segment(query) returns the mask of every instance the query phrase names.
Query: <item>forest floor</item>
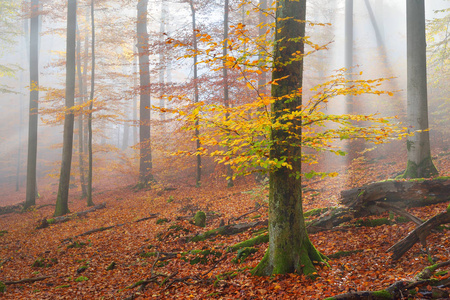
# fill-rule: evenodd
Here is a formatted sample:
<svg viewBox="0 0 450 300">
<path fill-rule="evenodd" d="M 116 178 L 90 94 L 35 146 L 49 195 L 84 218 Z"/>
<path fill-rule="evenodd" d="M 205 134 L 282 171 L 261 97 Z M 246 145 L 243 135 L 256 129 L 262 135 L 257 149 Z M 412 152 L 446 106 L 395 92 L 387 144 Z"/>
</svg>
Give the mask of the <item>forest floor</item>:
<svg viewBox="0 0 450 300">
<path fill-rule="evenodd" d="M 55 206 L 47 206 L 27 212 L 0 215 L 0 281 L 16 281 L 21 279 L 50 276 L 42 281 L 7 285 L 3 299 L 125 299 L 133 295 L 137 299 L 320 299 L 349 291 L 374 290 L 382 289 L 399 280 L 411 279 L 430 263 L 418 244 L 399 260 L 392 263 L 386 250 L 416 226 L 412 222 L 372 227 L 358 227 L 354 224 L 347 224 L 339 229 L 310 235 L 313 244 L 323 253 L 328 255 L 341 251 L 361 250 L 348 256 L 329 260 L 329 266 L 318 269 L 319 279 L 311 280 L 296 274 L 268 277 L 254 277 L 249 272 L 264 256 L 267 244 L 256 246 L 259 250 L 242 262 L 234 263 L 236 252 L 227 252 L 228 247 L 251 237 L 264 226 L 260 225 L 242 233 L 228 236 L 218 236 L 201 242 L 186 242 L 186 237 L 218 227 L 220 222 L 243 223 L 267 220 L 267 209 L 262 208 L 237 221 L 232 220 L 252 210 L 257 202 L 266 206 L 267 191 L 250 177 L 237 180 L 235 187 L 226 188 L 223 178 L 208 180 L 200 189 L 181 183 L 166 185 L 177 189 L 164 190 L 162 185 L 146 190 L 133 191 L 131 182 L 123 178 L 104 180 L 94 193 L 95 204 L 105 203 L 106 207 L 62 223 L 50 224 L 47 228 L 35 229 L 43 218 L 51 218 Z M 405 164 L 396 159 L 386 157 L 382 159 L 367 159 L 359 162 L 336 178 L 314 179 L 305 182 L 304 210 L 338 205 L 339 193 L 342 189 L 389 178 L 401 171 Z M 430 235 L 427 240 L 433 259 L 440 262 L 450 259 L 450 229 Z M 450 176 L 450 153 L 441 149 L 432 154 L 441 176 Z M 408 210 L 415 215 L 425 220 L 446 209 L 448 202 L 436 205 Z M 200 209 L 218 218 L 208 218 L 206 228 L 201 228 L 191 224 L 191 218 L 177 221 L 177 217 L 189 216 Z M 73 190 L 69 206 L 72 212 L 86 211 L 85 200 L 77 198 L 80 192 Z M 43 197 L 38 200 L 37 206 L 54 203 L 56 196 L 52 191 L 57 187 L 51 186 L 39 192 Z M 2 196 L 2 205 L 20 202 L 17 193 L 11 192 Z M 90 230 L 121 224 L 123 225 L 80 237 L 74 237 Z M 158 282 L 149 282 L 143 290 L 132 285 L 153 276 Z M 344 182 L 350 173 L 355 178 L 351 184 Z M 205 255 L 191 250 L 211 250 L 210 255 Z M 163 260 L 155 264 L 156 255 L 156 251 Z M 157 225 L 157 221 L 164 218 L 169 221 Z M 150 215 L 154 218 L 135 222 Z M 111 271 L 107 269 L 113 262 L 115 266 Z"/>
</svg>

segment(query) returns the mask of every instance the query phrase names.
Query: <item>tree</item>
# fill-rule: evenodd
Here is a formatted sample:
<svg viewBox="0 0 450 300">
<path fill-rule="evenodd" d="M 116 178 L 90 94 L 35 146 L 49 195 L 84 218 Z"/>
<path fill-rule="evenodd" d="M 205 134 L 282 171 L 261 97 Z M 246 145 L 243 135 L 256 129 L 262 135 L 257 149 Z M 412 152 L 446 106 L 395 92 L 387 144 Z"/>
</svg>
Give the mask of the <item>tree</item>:
<svg viewBox="0 0 450 300">
<path fill-rule="evenodd" d="M 146 185 L 154 179 L 151 172 L 152 168 L 152 163 L 150 125 L 150 84 L 149 61 L 149 36 L 147 30 L 147 12 L 148 0 L 139 0 L 137 4 L 137 26 L 136 30 L 137 34 L 137 45 L 139 57 L 140 89 L 139 88 L 140 96 L 140 152 L 139 175 L 139 182 Z"/>
<path fill-rule="evenodd" d="M 417 178 L 430 177 L 439 173 L 432 162 L 430 146 L 428 118 L 427 83 L 426 56 L 425 17 L 425 9 L 424 0 L 407 0 L 407 9 L 407 116 L 409 128 L 407 129 L 413 134 L 407 138 L 407 149 L 408 159 L 406 169 L 402 177 L 407 178 Z"/>
<path fill-rule="evenodd" d="M 296 146 L 292 145 L 292 136 L 284 130 L 273 128 L 271 136 L 270 159 L 274 159 L 289 155 L 293 160 L 289 162 L 292 168 L 279 168 L 269 173 L 269 247 L 263 259 L 254 270 L 254 274 L 261 275 L 281 274 L 295 272 L 302 274 L 309 275 L 315 272 L 314 263 L 323 261 L 323 257 L 312 244 L 308 236 L 303 215 L 301 181 L 301 160 L 296 158 L 301 157 L 301 150 L 296 141 Z M 272 96 L 278 99 L 272 105 L 272 111 L 276 119 L 290 111 L 298 111 L 302 104 L 301 94 L 303 65 L 302 57 L 292 60 L 296 53 L 304 53 L 306 0 L 279 0 L 276 5 L 276 20 L 274 58 L 274 68 L 272 74 L 272 81 L 277 81 L 277 84 L 272 85 Z M 291 120 L 294 124 L 297 137 L 301 137 L 301 119 Z M 288 100 L 279 98 L 289 96 Z"/>
<path fill-rule="evenodd" d="M 193 0 L 189 0 L 192 16 L 193 45 L 194 53 L 197 53 L 198 50 L 197 39 L 196 16 L 196 11 L 194 5 Z M 197 55 L 193 55 L 193 66 L 194 72 L 193 70 L 194 76 L 193 80 L 194 86 L 194 103 L 198 103 L 199 99 L 198 76 Z M 201 154 L 196 155 L 197 160 L 196 169 L 196 186 L 199 187 L 201 183 Z M 198 118 L 195 123 L 195 132 L 194 132 L 196 143 L 196 147 L 197 151 L 200 147 L 199 130 L 199 123 Z"/>
<path fill-rule="evenodd" d="M 224 22 L 223 27 L 224 25 L 223 42 L 224 40 L 223 47 L 223 77 L 224 99 L 224 104 L 227 109 L 230 105 L 229 94 L 228 72 L 228 68 L 226 66 L 226 60 L 228 49 L 228 30 L 229 8 L 229 1 L 225 0 L 224 11 Z M 227 165 L 227 187 L 231 187 L 234 185 L 232 177 L 233 173 L 230 165 Z M 228 115 L 225 116 L 228 118 Z"/>
<path fill-rule="evenodd" d="M 38 46 L 39 36 L 39 0 L 32 0 L 31 5 L 30 38 L 30 95 L 29 118 L 28 143 L 27 172 L 26 201 L 25 200 L 24 210 L 34 205 L 36 200 L 36 179 L 37 151 L 38 120 L 39 82 L 39 50 Z"/>
<path fill-rule="evenodd" d="M 84 160 L 83 156 L 84 152 L 83 129 L 83 113 L 79 113 L 77 121 L 78 129 L 78 149 L 79 163 L 80 181 L 82 193 L 82 198 L 88 197 L 87 196 L 86 184 L 85 175 Z M 83 79 L 81 65 L 81 41 L 80 30 L 77 26 L 76 63 L 78 82 L 78 105 L 83 105 L 85 100 Z M 84 47 L 87 47 L 86 43 Z"/>
<path fill-rule="evenodd" d="M 76 20 L 77 0 L 68 0 L 67 19 L 67 31 L 66 54 L 66 76 L 65 99 L 65 109 L 66 109 L 64 122 L 63 143 L 62 157 L 60 179 L 56 206 L 54 216 L 60 216 L 69 213 L 68 203 L 70 178 L 72 156 L 74 123 L 74 115 L 71 109 L 74 105 L 75 87 L 75 80 L 76 66 L 75 62 L 76 42 Z"/>
<path fill-rule="evenodd" d="M 94 204 L 92 198 L 92 192 L 93 170 L 93 160 L 92 137 L 92 114 L 94 97 L 95 81 L 95 30 L 94 7 L 94 0 L 91 0 L 91 26 L 92 38 L 91 69 L 91 83 L 89 111 L 88 118 L 88 171 L 87 194 L 87 206 L 93 206 Z"/>
</svg>

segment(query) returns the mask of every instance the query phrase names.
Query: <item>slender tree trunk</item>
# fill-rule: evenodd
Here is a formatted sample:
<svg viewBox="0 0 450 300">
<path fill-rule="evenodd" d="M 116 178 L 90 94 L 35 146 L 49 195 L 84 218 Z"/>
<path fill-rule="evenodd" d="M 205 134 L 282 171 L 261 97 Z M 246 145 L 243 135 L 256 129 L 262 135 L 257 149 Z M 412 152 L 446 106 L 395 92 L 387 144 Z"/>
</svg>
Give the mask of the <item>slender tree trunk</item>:
<svg viewBox="0 0 450 300">
<path fill-rule="evenodd" d="M 83 141 L 83 112 L 81 112 L 77 118 L 78 136 L 78 147 L 79 163 L 80 181 L 82 193 L 82 198 L 88 197 L 87 196 L 86 184 L 85 179 L 84 161 L 83 154 L 84 156 L 83 146 L 84 148 Z M 77 66 L 78 88 L 78 105 L 82 105 L 84 102 L 84 93 L 83 78 L 81 68 L 81 38 L 79 29 L 77 27 Z"/>
<path fill-rule="evenodd" d="M 133 145 L 137 145 L 138 140 L 137 135 L 138 137 L 138 128 L 136 123 L 138 119 L 137 99 L 136 94 L 137 93 L 133 93 Z M 137 77 L 138 79 L 137 70 L 137 66 L 138 64 L 137 59 L 137 55 L 133 62 L 133 86 L 135 89 L 138 85 L 138 82 Z"/>
<path fill-rule="evenodd" d="M 223 37 L 224 41 L 223 52 L 223 74 L 224 96 L 224 104 L 227 110 L 230 106 L 229 95 L 228 74 L 228 70 L 226 66 L 226 59 L 228 47 L 228 32 L 229 10 L 229 0 L 225 0 L 224 11 L 224 30 Z M 232 180 L 233 173 L 230 165 L 228 164 L 226 165 L 227 175 L 227 187 L 231 187 L 234 186 L 233 179 Z M 227 120 L 230 114 L 227 112 L 225 116 Z"/>
<path fill-rule="evenodd" d="M 159 69 L 159 78 L 160 92 L 160 96 L 159 94 L 160 100 L 159 107 L 164 109 L 165 105 L 164 97 L 165 89 L 165 83 L 164 81 L 165 69 L 164 44 L 163 37 L 165 33 L 166 11 L 164 0 L 161 0 L 161 5 L 160 28 L 160 34 L 159 64 L 160 64 Z M 160 114 L 160 119 L 163 123 L 162 124 L 164 130 L 165 113 L 161 111 Z"/>
<path fill-rule="evenodd" d="M 31 0 L 31 13 L 32 15 L 30 23 L 30 95 L 29 118 L 28 145 L 27 170 L 27 178 L 26 199 L 24 209 L 28 208 L 35 205 L 37 185 L 36 186 L 37 177 L 36 173 L 37 161 L 37 145 L 38 123 L 39 82 L 39 51 L 38 47 L 39 39 L 39 0 Z"/>
<path fill-rule="evenodd" d="M 66 110 L 64 123 L 63 144 L 60 178 L 57 200 L 54 216 L 59 216 L 67 214 L 69 212 L 68 203 L 71 166 L 73 145 L 74 115 L 71 109 L 74 105 L 75 87 L 75 71 L 76 29 L 76 20 L 77 0 L 68 0 L 67 19 L 67 32 L 66 55 L 66 79 L 65 102 L 65 108 Z"/>
<path fill-rule="evenodd" d="M 407 151 L 408 157 L 407 166 L 403 177 L 408 178 L 415 178 L 430 177 L 437 174 L 438 172 L 432 161 L 430 147 L 428 116 L 427 85 L 426 54 L 425 19 L 425 15 L 424 0 L 407 0 L 407 108 L 408 130 L 411 132 L 421 130 L 421 132 L 415 132 L 413 136 L 408 137 L 407 142 Z"/>
<path fill-rule="evenodd" d="M 151 117 L 150 112 L 151 103 L 150 96 L 150 84 L 149 61 L 149 50 L 147 26 L 147 14 L 148 0 L 139 0 L 137 6 L 137 44 L 139 56 L 140 84 L 140 160 L 139 181 L 146 185 L 153 180 L 152 171 L 151 138 L 150 129 L 151 131 L 150 122 Z"/>
<path fill-rule="evenodd" d="M 309 240 L 303 215 L 301 181 L 301 150 L 299 146 L 300 142 L 287 131 L 280 129 L 272 129 L 271 139 L 273 143 L 270 150 L 270 158 L 274 159 L 287 156 L 292 169 L 283 167 L 270 173 L 269 188 L 269 247 L 263 259 L 254 270 L 254 274 L 268 276 L 274 274 L 282 274 L 295 272 L 311 276 L 315 271 L 314 262 L 320 262 L 324 259 Z M 279 0 L 276 6 L 276 29 L 272 80 L 279 80 L 277 85 L 272 85 L 272 96 L 278 100 L 272 105 L 273 118 L 277 119 L 287 113 L 301 109 L 302 102 L 301 97 L 303 60 L 292 60 L 293 54 L 297 52 L 304 53 L 304 41 L 300 38 L 305 36 L 305 23 L 297 20 L 305 20 L 306 0 Z M 301 139 L 301 120 L 293 120 L 292 131 Z M 289 101 L 282 97 L 296 93 Z"/>
<path fill-rule="evenodd" d="M 92 144 L 93 140 L 92 129 L 92 114 L 94 98 L 95 84 L 95 29 L 94 6 L 94 0 L 91 0 L 91 41 L 92 45 L 91 62 L 91 83 L 90 96 L 89 98 L 90 102 L 89 106 L 88 123 L 88 172 L 87 195 L 87 206 L 94 206 L 94 203 L 92 197 L 93 170 L 93 149 Z"/>
<path fill-rule="evenodd" d="M 196 17 L 196 11 L 192 0 L 188 3 L 190 4 L 192 16 L 193 43 L 195 54 L 197 51 L 197 40 Z M 198 79 L 197 68 L 197 56 L 195 55 L 193 59 L 194 76 L 193 80 L 194 84 L 194 103 L 198 103 L 199 99 Z M 196 175 L 196 185 L 198 188 L 201 184 L 201 157 L 198 153 L 196 157 L 197 158 Z M 199 138 L 199 123 L 198 118 L 195 123 L 195 129 L 196 149 L 199 149 L 201 145 Z"/>
<path fill-rule="evenodd" d="M 353 39 L 354 41 L 353 32 L 354 32 L 353 25 L 353 0 L 346 0 L 345 3 L 345 68 L 347 69 L 346 74 L 346 80 L 351 81 L 353 78 L 352 74 L 353 60 Z M 346 157 L 346 165 L 349 166 L 355 157 L 355 150 L 356 142 L 349 139 L 346 148 L 346 150 L 348 153 Z M 354 99 L 353 95 L 349 94 L 346 97 L 346 113 L 351 114 L 355 113 L 354 103 Z M 347 85 L 350 86 L 351 82 Z"/>
</svg>

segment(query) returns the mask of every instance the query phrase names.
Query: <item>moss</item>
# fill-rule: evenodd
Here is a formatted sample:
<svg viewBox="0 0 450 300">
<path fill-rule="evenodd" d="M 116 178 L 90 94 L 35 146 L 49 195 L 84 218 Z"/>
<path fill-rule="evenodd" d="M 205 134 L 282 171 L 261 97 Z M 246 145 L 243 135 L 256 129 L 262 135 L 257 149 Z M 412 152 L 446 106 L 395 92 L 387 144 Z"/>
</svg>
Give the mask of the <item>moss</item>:
<svg viewBox="0 0 450 300">
<path fill-rule="evenodd" d="M 194 219 L 194 224 L 197 226 L 201 227 L 205 227 L 206 223 L 206 215 L 203 211 L 199 211 L 195 214 Z"/>
<path fill-rule="evenodd" d="M 258 250 L 257 248 L 251 247 L 246 247 L 238 250 L 237 253 L 236 257 L 231 261 L 234 263 L 240 263 L 242 262 L 248 257 L 252 254 L 257 252 Z"/>
<path fill-rule="evenodd" d="M 393 295 L 389 292 L 385 290 L 381 290 L 379 291 L 375 291 L 371 293 L 376 297 L 380 299 L 384 299 L 388 300 L 389 299 L 393 299 Z"/>
<path fill-rule="evenodd" d="M 450 213 L 450 203 L 449 206 L 447 208 L 447 212 Z"/>
<path fill-rule="evenodd" d="M 163 224 L 170 221 L 166 218 L 161 218 L 163 219 L 158 219 L 156 222 L 156 224 L 161 225 L 159 224 Z"/>
<path fill-rule="evenodd" d="M 407 165 L 405 171 L 402 175 L 397 176 L 397 178 L 429 178 L 433 176 L 438 175 L 438 172 L 432 161 L 431 157 L 429 157 L 421 161 L 418 165 L 412 161 L 408 160 Z"/>
<path fill-rule="evenodd" d="M 192 265 L 200 263 L 201 264 L 206 264 L 210 258 L 213 261 L 222 256 L 222 252 L 206 249 L 208 250 L 200 250 L 200 252 L 194 251 L 190 251 L 189 253 L 194 255 L 194 258 L 190 259 L 189 262 Z M 184 260 L 186 261 L 189 259 L 185 258 Z"/>
<path fill-rule="evenodd" d="M 156 252 L 142 252 L 138 254 L 140 255 L 139 256 L 146 258 L 151 257 L 152 257 L 156 256 Z"/>
<path fill-rule="evenodd" d="M 250 247 L 261 244 L 262 243 L 267 243 L 269 240 L 269 235 L 267 234 L 262 234 L 255 237 L 239 243 L 234 245 L 234 246 L 228 248 L 228 251 L 234 252 L 241 248 Z"/>
<path fill-rule="evenodd" d="M 66 285 L 56 286 L 55 289 L 67 288 L 71 286 L 67 284 Z"/>
<path fill-rule="evenodd" d="M 39 259 L 36 259 L 33 263 L 31 267 L 35 267 L 37 268 L 41 267 L 45 267 L 46 263 L 45 265 L 45 259 L 41 258 L 37 258 Z"/>
<path fill-rule="evenodd" d="M 49 219 L 47 219 L 47 223 L 49 224 L 53 224 L 57 221 L 53 218 Z"/>
<path fill-rule="evenodd" d="M 6 292 L 6 285 L 2 282 L 0 280 L 0 293 L 2 293 Z"/>
<path fill-rule="evenodd" d="M 108 266 L 106 269 L 107 270 L 113 270 L 115 268 L 116 264 L 113 260 Z"/>
<path fill-rule="evenodd" d="M 9 232 L 5 230 L 1 230 L 0 233 L 0 237 L 1 237 L 8 233 Z"/>
<path fill-rule="evenodd" d="M 168 200 L 167 198 L 167 203 L 170 203 L 174 201 L 174 197 L 173 196 L 169 196 Z"/>
<path fill-rule="evenodd" d="M 90 280 L 86 277 L 84 276 L 80 276 L 74 280 L 76 281 L 74 282 L 80 282 Z"/>
<path fill-rule="evenodd" d="M 210 237 L 211 236 L 217 235 L 224 232 L 225 231 L 225 227 L 223 226 L 218 228 L 210 230 L 202 234 L 195 236 L 190 239 L 190 241 L 195 242 L 202 241 Z"/>
<path fill-rule="evenodd" d="M 81 248 L 87 245 L 87 243 L 75 241 L 76 242 L 72 242 L 74 243 L 68 245 L 67 247 L 68 249 L 73 248 Z"/>
<path fill-rule="evenodd" d="M 307 218 L 311 217 L 312 216 L 316 216 L 321 214 L 329 210 L 329 208 L 315 208 L 317 209 L 312 209 L 304 213 L 304 217 Z"/>
<path fill-rule="evenodd" d="M 364 250 L 359 249 L 359 250 L 341 251 L 334 253 L 328 256 L 328 258 L 333 259 L 337 259 L 339 258 L 353 255 L 353 254 L 362 252 Z"/>
</svg>

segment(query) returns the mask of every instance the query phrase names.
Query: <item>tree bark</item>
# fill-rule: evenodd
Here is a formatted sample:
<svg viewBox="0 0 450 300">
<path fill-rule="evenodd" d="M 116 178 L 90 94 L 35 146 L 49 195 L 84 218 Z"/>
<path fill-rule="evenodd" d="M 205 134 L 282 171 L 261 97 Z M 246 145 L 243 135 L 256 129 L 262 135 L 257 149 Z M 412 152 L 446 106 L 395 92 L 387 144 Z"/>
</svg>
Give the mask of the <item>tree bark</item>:
<svg viewBox="0 0 450 300">
<path fill-rule="evenodd" d="M 270 158 L 274 159 L 287 156 L 293 170 L 283 167 L 270 172 L 269 186 L 269 247 L 263 259 L 253 271 L 254 275 L 261 275 L 265 276 L 295 272 L 310 275 L 316 271 L 312 261 L 319 262 L 323 261 L 322 256 L 315 248 L 309 239 L 306 229 L 302 205 L 301 174 L 301 151 L 298 140 L 301 136 L 301 120 L 293 120 L 291 133 L 278 129 L 272 129 L 271 137 L 273 144 L 270 150 Z M 278 85 L 272 85 L 272 95 L 276 100 L 272 105 L 273 118 L 277 119 L 288 111 L 299 110 L 302 103 L 301 97 L 303 61 L 298 59 L 292 59 L 294 53 L 304 53 L 304 48 L 305 24 L 306 0 L 297 1 L 281 0 L 276 3 L 276 18 L 274 57 L 272 80 L 279 80 Z M 280 97 L 294 94 L 288 101 Z"/>
<path fill-rule="evenodd" d="M 425 17 L 425 9 L 424 0 L 406 0 L 407 14 L 407 107 L 408 131 L 415 134 L 407 138 L 407 149 L 408 157 L 407 166 L 405 172 L 402 176 L 405 178 L 419 178 L 430 177 L 437 174 L 438 172 L 432 161 L 430 147 L 428 117 L 427 85 L 426 54 Z"/>
<path fill-rule="evenodd" d="M 189 0 L 192 16 L 193 43 L 194 51 L 196 54 L 198 45 L 197 44 L 197 39 L 196 16 L 196 11 L 194 5 L 193 0 Z M 194 103 L 198 103 L 199 99 L 198 79 L 197 56 L 198 55 L 194 55 L 193 60 L 193 70 L 194 76 L 193 80 L 194 86 Z M 197 161 L 196 170 L 196 185 L 198 188 L 201 184 L 201 157 L 198 153 L 196 156 Z M 196 118 L 195 125 L 195 131 L 194 133 L 196 141 L 196 149 L 199 149 L 201 145 L 199 138 L 199 122 Z"/>
<path fill-rule="evenodd" d="M 85 177 L 84 160 L 84 156 L 83 158 L 84 153 L 83 148 L 84 150 L 84 145 L 83 136 L 84 138 L 83 130 L 84 126 L 83 125 L 83 112 L 82 110 L 78 117 L 77 123 L 78 131 L 78 150 L 79 162 L 80 182 L 82 194 L 82 198 L 87 197 L 87 190 Z M 81 38 L 80 31 L 77 23 L 77 52 L 76 50 L 77 56 L 77 64 L 78 90 L 78 105 L 82 105 L 85 100 L 84 90 L 83 79 L 81 68 Z M 84 46 L 87 47 L 87 45 Z"/>
<path fill-rule="evenodd" d="M 95 84 L 95 30 L 94 7 L 94 0 L 91 0 L 91 29 L 92 33 L 91 40 L 92 45 L 91 62 L 91 82 L 90 99 L 88 119 L 88 166 L 88 173 L 87 196 L 87 206 L 94 206 L 94 203 L 92 197 L 93 170 L 93 149 L 92 145 L 93 141 L 92 130 L 92 114 L 94 98 Z"/>
<path fill-rule="evenodd" d="M 229 1 L 225 0 L 224 9 L 224 29 L 223 38 L 224 42 L 223 47 L 223 78 L 224 100 L 224 104 L 227 110 L 230 106 L 229 94 L 228 73 L 228 69 L 226 65 L 226 60 L 228 48 L 228 32 L 229 10 Z M 232 177 L 233 176 L 233 172 L 230 165 L 226 163 L 227 181 L 227 187 L 233 187 L 234 185 Z M 229 115 L 228 110 L 225 115 L 225 118 L 228 119 Z"/>
<path fill-rule="evenodd" d="M 139 0 L 137 4 L 137 45 L 139 56 L 140 86 L 139 93 L 140 91 L 140 148 L 139 181 L 146 185 L 153 180 L 152 171 L 152 165 L 150 125 L 150 108 L 151 104 L 150 97 L 150 84 L 149 61 L 149 46 L 148 42 L 149 36 L 147 30 L 147 14 L 148 0 Z"/>
<path fill-rule="evenodd" d="M 54 216 L 60 216 L 69 213 L 68 203 L 70 178 L 72 156 L 73 142 L 74 115 L 71 109 L 74 105 L 75 87 L 75 60 L 76 38 L 76 20 L 77 0 L 68 0 L 67 21 L 67 32 L 66 55 L 66 79 L 65 102 L 65 114 L 63 140 L 63 145 L 60 178 L 58 193 Z"/>
<path fill-rule="evenodd" d="M 39 33 L 39 0 L 31 0 L 31 13 L 32 15 L 30 23 L 30 94 L 29 119 L 28 142 L 27 174 L 26 199 L 24 209 L 26 209 L 34 205 L 36 200 L 36 183 L 37 177 L 36 173 L 37 161 L 37 146 L 38 124 L 39 80 Z"/>
</svg>

